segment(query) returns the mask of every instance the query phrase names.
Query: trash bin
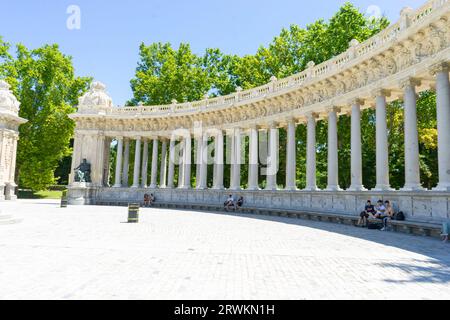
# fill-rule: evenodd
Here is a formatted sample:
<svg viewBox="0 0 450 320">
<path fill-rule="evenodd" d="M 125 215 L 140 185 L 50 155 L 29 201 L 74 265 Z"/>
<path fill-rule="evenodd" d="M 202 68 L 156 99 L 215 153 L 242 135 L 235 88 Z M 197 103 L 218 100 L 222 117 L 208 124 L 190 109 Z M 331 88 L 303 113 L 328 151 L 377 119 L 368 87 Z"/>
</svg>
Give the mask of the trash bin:
<svg viewBox="0 0 450 320">
<path fill-rule="evenodd" d="M 63 191 L 62 193 L 61 202 L 61 208 L 67 208 L 68 204 L 68 202 L 67 191 Z"/>
<path fill-rule="evenodd" d="M 140 205 L 136 203 L 133 203 L 128 205 L 128 223 L 138 223 L 139 221 L 139 213 Z"/>
</svg>

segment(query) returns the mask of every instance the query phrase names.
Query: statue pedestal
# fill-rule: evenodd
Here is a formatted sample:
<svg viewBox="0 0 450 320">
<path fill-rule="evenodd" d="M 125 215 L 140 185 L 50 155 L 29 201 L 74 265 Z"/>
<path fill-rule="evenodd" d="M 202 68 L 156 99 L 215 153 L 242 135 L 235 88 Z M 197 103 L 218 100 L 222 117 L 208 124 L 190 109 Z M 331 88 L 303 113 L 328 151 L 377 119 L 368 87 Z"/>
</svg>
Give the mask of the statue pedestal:
<svg viewBox="0 0 450 320">
<path fill-rule="evenodd" d="M 94 192 L 95 188 L 94 184 L 90 183 L 82 182 L 74 182 L 69 186 L 68 191 L 68 204 L 71 205 L 89 205 L 90 203 L 90 199 L 91 199 Z"/>
</svg>

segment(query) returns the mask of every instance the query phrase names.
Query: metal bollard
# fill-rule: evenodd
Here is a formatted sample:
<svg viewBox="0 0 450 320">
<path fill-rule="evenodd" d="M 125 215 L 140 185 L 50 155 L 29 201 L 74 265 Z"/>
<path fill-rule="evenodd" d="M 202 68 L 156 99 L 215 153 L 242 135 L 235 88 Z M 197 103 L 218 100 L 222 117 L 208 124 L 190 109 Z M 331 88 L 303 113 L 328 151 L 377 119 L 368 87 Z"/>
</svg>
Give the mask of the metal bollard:
<svg viewBox="0 0 450 320">
<path fill-rule="evenodd" d="M 68 202 L 67 191 L 63 191 L 61 199 L 61 208 L 67 208 L 68 206 Z"/>
<path fill-rule="evenodd" d="M 136 203 L 133 203 L 128 205 L 128 223 L 138 223 L 139 221 L 139 213 L 140 205 Z"/>
</svg>

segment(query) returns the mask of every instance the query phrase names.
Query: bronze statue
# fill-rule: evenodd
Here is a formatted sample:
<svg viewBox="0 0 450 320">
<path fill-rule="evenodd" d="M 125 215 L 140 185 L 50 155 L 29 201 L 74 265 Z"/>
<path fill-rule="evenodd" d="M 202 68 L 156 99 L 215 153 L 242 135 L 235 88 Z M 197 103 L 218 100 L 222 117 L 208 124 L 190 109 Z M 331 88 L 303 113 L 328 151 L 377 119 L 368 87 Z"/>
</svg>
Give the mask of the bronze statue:
<svg viewBox="0 0 450 320">
<path fill-rule="evenodd" d="M 83 159 L 82 164 L 81 162 L 80 166 L 75 169 L 75 182 L 80 182 L 91 183 L 91 166 L 87 161 L 86 159 Z"/>
</svg>

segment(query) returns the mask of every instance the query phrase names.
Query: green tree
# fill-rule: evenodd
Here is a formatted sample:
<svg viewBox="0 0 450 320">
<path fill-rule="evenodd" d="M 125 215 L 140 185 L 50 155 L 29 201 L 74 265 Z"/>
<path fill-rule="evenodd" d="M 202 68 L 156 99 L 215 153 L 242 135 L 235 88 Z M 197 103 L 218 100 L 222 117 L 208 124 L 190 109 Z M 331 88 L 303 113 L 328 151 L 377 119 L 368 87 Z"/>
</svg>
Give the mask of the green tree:
<svg viewBox="0 0 450 320">
<path fill-rule="evenodd" d="M 28 119 L 28 122 L 20 127 L 20 137 L 17 156 L 17 172 L 20 186 L 30 188 L 37 191 L 45 189 L 50 185 L 54 184 L 58 177 L 55 177 L 54 173 L 61 160 L 71 154 L 70 141 L 73 134 L 74 122 L 67 115 L 75 111 L 72 106 L 76 105 L 78 98 L 88 87 L 90 79 L 86 78 L 75 77 L 71 57 L 64 55 L 57 45 L 46 45 L 41 48 L 30 50 L 19 43 L 14 57 L 9 52 L 9 44 L 0 43 L 1 53 L 0 74 L 12 87 L 13 92 L 21 103 L 19 115 L 24 118 Z"/>
</svg>

